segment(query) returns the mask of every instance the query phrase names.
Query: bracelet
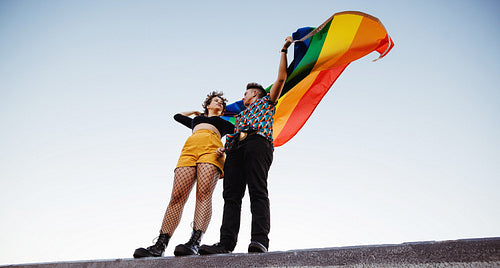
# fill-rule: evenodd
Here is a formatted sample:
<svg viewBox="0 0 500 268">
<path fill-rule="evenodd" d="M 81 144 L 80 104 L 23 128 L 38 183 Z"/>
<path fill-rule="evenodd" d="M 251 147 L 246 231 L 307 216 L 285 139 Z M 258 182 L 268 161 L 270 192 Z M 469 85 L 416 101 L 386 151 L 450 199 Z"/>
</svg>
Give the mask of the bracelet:
<svg viewBox="0 0 500 268">
<path fill-rule="evenodd" d="M 281 52 L 285 52 L 283 53 L 287 54 L 287 50 L 285 49 L 281 49 Z"/>
</svg>

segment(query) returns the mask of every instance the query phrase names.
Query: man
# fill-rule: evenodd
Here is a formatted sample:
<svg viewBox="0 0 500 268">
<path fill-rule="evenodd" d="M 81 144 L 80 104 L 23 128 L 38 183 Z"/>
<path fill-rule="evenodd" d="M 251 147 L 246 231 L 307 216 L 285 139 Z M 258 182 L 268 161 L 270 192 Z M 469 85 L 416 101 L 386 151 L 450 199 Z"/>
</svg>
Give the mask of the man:
<svg viewBox="0 0 500 268">
<path fill-rule="evenodd" d="M 268 235 L 270 230 L 270 213 L 267 184 L 267 175 L 273 159 L 272 130 L 275 111 L 275 106 L 283 88 L 287 75 L 287 50 L 292 42 L 292 37 L 287 37 L 281 53 L 278 77 L 268 94 L 260 84 L 254 83 L 248 83 L 243 99 L 246 109 L 237 116 L 234 134 L 227 135 L 225 147 L 217 150 L 220 155 L 226 152 L 227 156 L 224 171 L 223 195 L 224 201 L 223 221 L 220 231 L 220 242 L 211 246 L 203 245 L 198 249 L 201 255 L 227 253 L 232 252 L 236 245 L 240 224 L 242 199 L 247 185 L 249 190 L 252 217 L 251 236 L 251 242 L 248 248 L 248 252 L 267 252 L 269 245 Z"/>
</svg>

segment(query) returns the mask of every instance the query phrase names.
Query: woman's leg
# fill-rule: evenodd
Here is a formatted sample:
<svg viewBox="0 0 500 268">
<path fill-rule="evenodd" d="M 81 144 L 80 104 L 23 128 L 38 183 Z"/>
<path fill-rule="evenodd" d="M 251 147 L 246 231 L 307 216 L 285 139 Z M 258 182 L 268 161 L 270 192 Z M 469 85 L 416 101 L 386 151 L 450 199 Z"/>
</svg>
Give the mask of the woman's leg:
<svg viewBox="0 0 500 268">
<path fill-rule="evenodd" d="M 196 203 L 193 227 L 194 230 L 200 230 L 204 233 L 207 229 L 211 219 L 212 213 L 212 195 L 218 180 L 221 174 L 220 170 L 214 165 L 209 163 L 199 163 L 197 166 L 197 178 L 196 199 Z"/>
<path fill-rule="evenodd" d="M 174 183 L 171 198 L 168 206 L 166 210 L 162 224 L 161 231 L 162 234 L 168 234 L 172 236 L 180 221 L 182 214 L 184 206 L 189 196 L 189 194 L 196 180 L 196 167 L 177 167 L 174 172 Z"/>
</svg>

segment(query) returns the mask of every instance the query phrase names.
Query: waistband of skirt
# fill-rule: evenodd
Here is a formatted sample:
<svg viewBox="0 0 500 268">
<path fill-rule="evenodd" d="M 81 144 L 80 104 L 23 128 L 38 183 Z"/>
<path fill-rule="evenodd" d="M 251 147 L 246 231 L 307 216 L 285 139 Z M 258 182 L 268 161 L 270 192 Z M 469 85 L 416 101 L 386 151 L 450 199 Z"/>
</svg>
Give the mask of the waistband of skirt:
<svg viewBox="0 0 500 268">
<path fill-rule="evenodd" d="M 206 133 L 213 134 L 217 136 L 218 138 L 218 134 L 215 132 L 211 130 L 207 129 L 200 129 L 192 133 L 192 135 Z"/>
</svg>

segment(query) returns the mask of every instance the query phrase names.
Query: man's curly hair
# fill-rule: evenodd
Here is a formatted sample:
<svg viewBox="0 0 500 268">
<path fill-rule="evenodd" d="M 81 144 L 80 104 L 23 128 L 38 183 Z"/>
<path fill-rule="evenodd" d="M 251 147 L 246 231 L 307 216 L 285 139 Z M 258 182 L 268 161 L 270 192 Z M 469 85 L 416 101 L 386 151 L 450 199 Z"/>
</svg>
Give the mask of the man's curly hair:
<svg viewBox="0 0 500 268">
<path fill-rule="evenodd" d="M 223 97 L 223 92 L 213 91 L 211 93 L 207 94 L 207 97 L 204 102 L 202 106 L 204 109 L 204 114 L 207 115 L 208 115 L 208 111 L 207 107 L 209 106 L 211 102 L 214 97 L 218 97 L 222 99 L 223 103 L 223 108 L 222 113 L 223 115 L 226 109 L 226 105 L 227 99 Z"/>
</svg>

